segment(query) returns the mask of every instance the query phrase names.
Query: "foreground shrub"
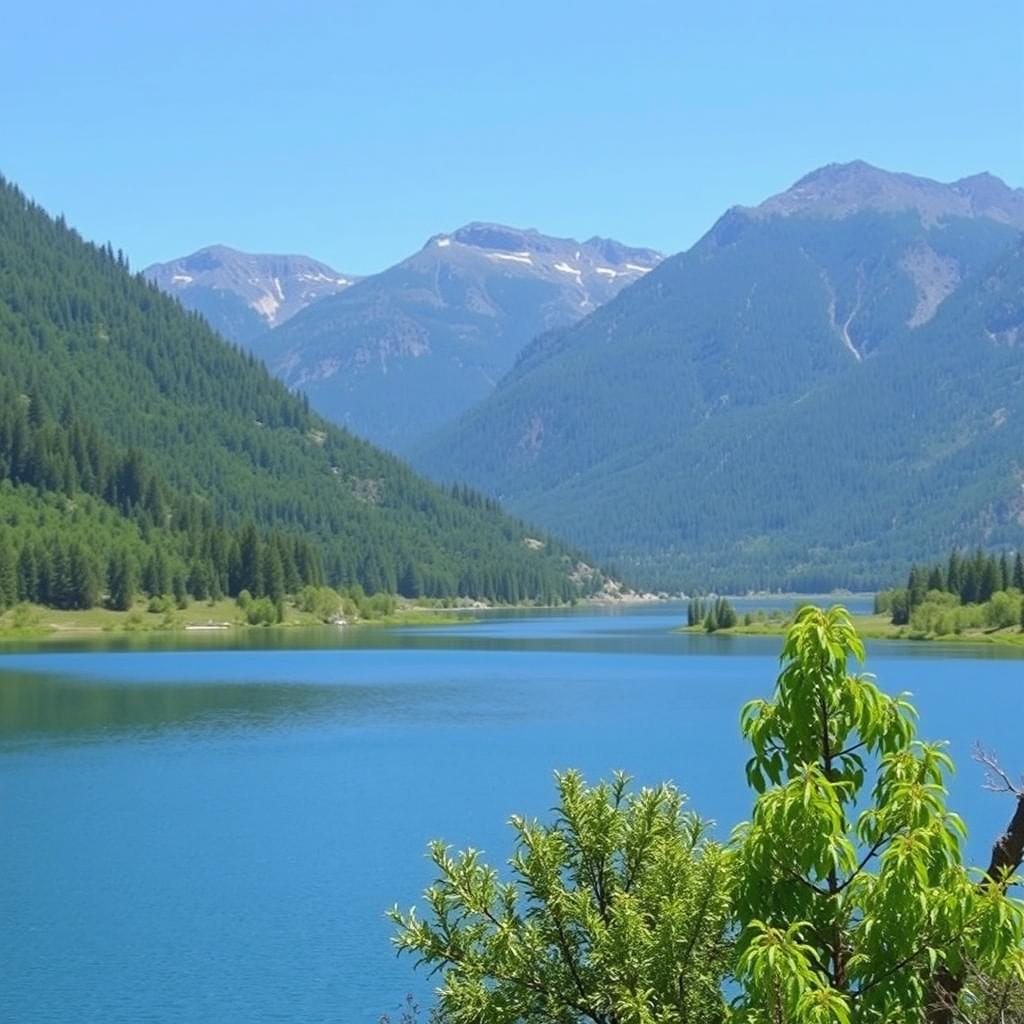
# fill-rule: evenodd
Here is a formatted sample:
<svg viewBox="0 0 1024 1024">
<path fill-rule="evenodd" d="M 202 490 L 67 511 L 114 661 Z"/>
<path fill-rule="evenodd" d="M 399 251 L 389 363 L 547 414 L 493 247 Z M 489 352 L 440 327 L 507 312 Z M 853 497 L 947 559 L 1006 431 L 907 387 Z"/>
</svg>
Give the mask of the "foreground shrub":
<svg viewBox="0 0 1024 1024">
<path fill-rule="evenodd" d="M 426 918 L 394 909 L 390 915 L 398 927 L 395 945 L 441 973 L 438 1010 L 441 1020 L 478 1024 L 524 1021 L 593 1022 L 721 1021 L 726 1013 L 720 987 L 730 953 L 724 930 L 729 907 L 728 860 L 722 849 L 707 838 L 705 822 L 683 808 L 683 796 L 670 784 L 630 793 L 625 775 L 589 789 L 577 772 L 557 776 L 559 803 L 553 825 L 514 817 L 515 850 L 507 883 L 471 849 L 453 857 L 442 843 L 432 844 L 431 855 L 440 876 L 426 894 Z"/>
</svg>

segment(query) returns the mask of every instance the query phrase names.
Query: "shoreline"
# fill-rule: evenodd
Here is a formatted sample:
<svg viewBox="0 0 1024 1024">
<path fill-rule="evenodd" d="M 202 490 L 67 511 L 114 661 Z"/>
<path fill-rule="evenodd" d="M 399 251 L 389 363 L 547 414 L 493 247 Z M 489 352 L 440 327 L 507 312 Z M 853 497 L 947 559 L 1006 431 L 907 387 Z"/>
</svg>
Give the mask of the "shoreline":
<svg viewBox="0 0 1024 1024">
<path fill-rule="evenodd" d="M 194 602 L 187 608 L 161 612 L 149 612 L 145 603 L 139 602 L 130 610 L 117 611 L 99 606 L 84 610 L 66 610 L 30 605 L 0 613 L 0 653 L 6 645 L 22 642 L 48 642 L 105 637 L 190 635 L 199 636 L 226 636 L 258 631 L 285 629 L 331 627 L 342 630 L 369 628 L 460 625 L 479 621 L 478 616 L 508 612 L 553 611 L 580 608 L 634 607 L 669 600 L 656 595 L 629 593 L 613 597 L 599 596 L 582 599 L 574 604 L 544 605 L 524 603 L 516 605 L 490 605 L 476 600 L 449 607 L 417 604 L 411 601 L 380 617 L 328 622 L 290 605 L 284 621 L 272 624 L 250 624 L 234 599 L 223 599 L 214 603 Z M 21 624 L 16 623 L 19 613 L 26 620 Z"/>
<path fill-rule="evenodd" d="M 284 621 L 268 625 L 248 623 L 235 601 L 221 601 L 213 605 L 199 604 L 165 613 L 148 612 L 142 605 L 126 611 L 116 611 L 100 607 L 78 611 L 68 611 L 31 605 L 25 614 L 32 618 L 20 626 L 3 620 L 11 618 L 11 611 L 0 617 L 0 652 L 6 644 L 22 642 L 59 642 L 63 640 L 136 636 L 226 636 L 269 630 L 326 627 L 344 630 L 369 627 L 460 624 L 471 620 L 476 608 L 437 608 L 417 606 L 403 607 L 388 615 L 378 618 L 339 622 L 325 622 L 312 615 L 291 607 Z"/>
<path fill-rule="evenodd" d="M 984 646 L 1024 646 L 1024 632 L 1017 626 L 988 630 L 982 629 L 956 634 L 924 634 L 913 630 L 908 626 L 893 626 L 886 615 L 864 615 L 850 614 L 860 637 L 866 640 L 873 640 Z M 785 619 L 747 624 L 740 623 L 733 627 L 716 630 L 708 634 L 701 625 L 689 626 L 682 624 L 672 632 L 711 636 L 784 636 L 790 623 Z"/>
<path fill-rule="evenodd" d="M 20 626 L 9 625 L 2 620 L 12 617 L 10 611 L 0 618 L 0 655 L 5 647 L 23 642 L 48 644 L 105 637 L 150 636 L 234 636 L 278 630 L 331 627 L 338 630 L 443 626 L 474 624 L 491 614 L 543 612 L 577 609 L 633 608 L 656 603 L 671 603 L 672 599 L 649 597 L 637 599 L 584 599 L 573 605 L 488 605 L 476 602 L 450 608 L 408 604 L 383 617 L 345 622 L 325 622 L 292 606 L 285 621 L 271 625 L 249 624 L 233 600 L 204 604 L 163 614 L 147 612 L 140 605 L 128 612 L 97 608 L 84 611 L 66 611 L 30 606 L 28 613 L 33 619 Z M 861 638 L 867 640 L 985 646 L 1024 647 L 1024 632 L 1018 627 L 988 630 L 980 629 L 959 634 L 927 635 L 911 630 L 910 626 L 892 626 L 888 615 L 854 614 L 852 618 Z M 783 637 L 789 625 L 788 616 L 720 629 L 709 635 L 701 625 L 687 626 L 683 621 L 669 632 L 703 636 L 742 637 Z"/>
</svg>

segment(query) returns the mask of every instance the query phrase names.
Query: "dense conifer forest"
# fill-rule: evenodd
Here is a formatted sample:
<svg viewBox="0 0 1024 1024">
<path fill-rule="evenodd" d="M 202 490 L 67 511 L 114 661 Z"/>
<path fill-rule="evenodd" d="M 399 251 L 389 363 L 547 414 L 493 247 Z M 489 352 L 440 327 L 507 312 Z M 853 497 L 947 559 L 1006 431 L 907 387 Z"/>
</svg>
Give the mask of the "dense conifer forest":
<svg viewBox="0 0 1024 1024">
<path fill-rule="evenodd" d="M 978 550 L 968 554 L 954 549 L 945 561 L 911 566 L 905 587 L 881 591 L 875 598 L 875 612 L 889 614 L 894 625 L 908 625 L 918 633 L 940 635 L 958 634 L 973 629 L 997 630 L 1019 625 L 1024 629 L 1024 556 L 1020 551 L 995 553 Z"/>
<path fill-rule="evenodd" d="M 536 338 L 491 396 L 417 452 L 413 461 L 434 477 L 464 479 L 599 556 L 622 564 L 648 588 L 672 590 L 711 587 L 723 593 L 776 588 L 807 592 L 876 589 L 915 561 L 954 546 L 1021 544 L 1019 459 L 1022 421 L 1020 344 L 1024 322 L 1024 248 L 1009 224 L 952 218 L 928 227 L 913 213 L 885 214 L 869 210 L 837 220 L 796 216 L 758 219 L 732 211 L 690 251 L 671 258 L 578 325 Z M 921 252 L 959 268 L 957 286 L 921 325 L 912 326 L 919 297 L 905 269 L 908 255 Z M 841 326 L 849 321 L 856 353 L 843 344 Z"/>
<path fill-rule="evenodd" d="M 503 514 L 497 504 L 459 485 L 444 489 L 426 482 L 398 460 L 313 415 L 304 400 L 273 379 L 261 364 L 215 335 L 205 323 L 130 271 L 122 253 L 85 242 L 59 218 L 54 219 L 0 178 L 0 601 L 32 600 L 63 607 L 86 607 L 100 600 L 125 607 L 133 594 L 267 595 L 320 583 L 421 597 L 557 602 L 575 599 L 601 584 L 600 574 L 575 574 L 579 555 Z"/>
</svg>

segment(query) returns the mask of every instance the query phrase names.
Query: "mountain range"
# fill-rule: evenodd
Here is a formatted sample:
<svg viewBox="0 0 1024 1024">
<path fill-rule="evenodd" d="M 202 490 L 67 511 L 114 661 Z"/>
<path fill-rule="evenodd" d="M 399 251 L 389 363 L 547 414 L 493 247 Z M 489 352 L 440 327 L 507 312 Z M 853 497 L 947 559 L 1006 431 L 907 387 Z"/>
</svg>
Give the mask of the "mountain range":
<svg viewBox="0 0 1024 1024">
<path fill-rule="evenodd" d="M 320 414 L 396 451 L 406 451 L 431 430 L 447 422 L 487 395 L 537 333 L 571 324 L 588 314 L 660 263 L 660 253 L 596 237 L 584 242 L 493 224 L 475 223 L 429 239 L 420 251 L 387 270 L 348 285 L 349 276 L 316 285 L 336 273 L 302 257 L 245 257 L 219 247 L 144 271 L 158 285 L 207 317 L 215 328 L 258 354 L 289 386 L 303 391 Z M 276 316 L 263 324 L 271 330 L 256 330 L 260 311 Z M 302 300 L 272 305 L 277 293 Z M 206 275 L 196 267 L 217 260 Z"/>
<path fill-rule="evenodd" d="M 185 257 L 147 267 L 142 274 L 188 308 L 202 314 L 212 327 L 228 339 L 247 344 L 270 328 L 280 325 L 311 303 L 343 290 L 359 279 L 335 270 L 324 263 L 305 256 L 250 254 L 221 245 L 213 245 L 199 250 Z"/>
<path fill-rule="evenodd" d="M 623 560 L 646 584 L 727 588 L 871 586 L 902 572 L 907 562 L 962 544 L 1022 543 L 1024 407 L 1020 334 L 1024 321 L 1020 237 L 1024 224 L 1024 193 L 985 173 L 947 184 L 856 163 L 824 166 L 755 208 L 731 208 L 691 249 L 668 259 L 577 324 L 542 334 L 527 347 L 491 395 L 412 452 L 414 464 L 440 479 L 464 479 L 603 557 Z"/>
</svg>

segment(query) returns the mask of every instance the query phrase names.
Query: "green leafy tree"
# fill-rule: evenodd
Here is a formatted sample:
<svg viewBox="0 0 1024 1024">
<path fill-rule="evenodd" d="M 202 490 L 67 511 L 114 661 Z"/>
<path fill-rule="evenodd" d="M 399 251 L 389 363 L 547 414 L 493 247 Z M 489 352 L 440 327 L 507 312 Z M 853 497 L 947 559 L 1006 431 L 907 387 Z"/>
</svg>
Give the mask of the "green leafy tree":
<svg viewBox="0 0 1024 1024">
<path fill-rule="evenodd" d="M 251 625 L 261 625 L 268 626 L 273 625 L 281 621 L 282 609 L 267 597 L 260 597 L 250 601 L 244 608 L 247 622 Z"/>
<path fill-rule="evenodd" d="M 1018 865 L 1019 856 L 996 863 L 978 884 L 972 881 L 962 862 L 963 824 L 945 805 L 945 778 L 953 765 L 941 746 L 915 740 L 915 711 L 905 696 L 886 697 L 868 679 L 848 672 L 848 660 L 863 661 L 864 650 L 846 610 L 804 607 L 786 637 L 774 699 L 753 701 L 742 710 L 742 730 L 754 749 L 746 773 L 758 795 L 751 820 L 736 831 L 736 922 L 739 929 L 736 1013 L 741 1022 L 801 1024 L 909 1024 L 926 1020 L 949 1021 L 956 1005 L 964 1001 L 964 976 L 969 967 L 995 979 L 1021 968 L 1024 925 L 1020 904 L 1006 897 L 1006 873 Z"/>
<path fill-rule="evenodd" d="M 891 620 L 894 625 L 905 625 L 909 623 L 911 610 L 908 591 L 902 589 L 893 591 L 890 604 L 891 612 Z"/>
<path fill-rule="evenodd" d="M 410 952 L 442 975 L 438 1007 L 441 1019 L 458 1024 L 650 1024 L 687 1021 L 714 1024 L 725 1016 L 721 985 L 730 954 L 725 932 L 729 903 L 728 856 L 707 838 L 705 823 L 683 808 L 683 796 L 669 784 L 629 794 L 625 775 L 589 789 L 577 772 L 557 776 L 560 801 L 552 825 L 512 818 L 517 843 L 507 884 L 470 849 L 453 857 L 442 843 L 432 844 L 431 855 L 440 877 L 426 893 L 427 917 L 392 910 L 398 950 Z"/>
</svg>

